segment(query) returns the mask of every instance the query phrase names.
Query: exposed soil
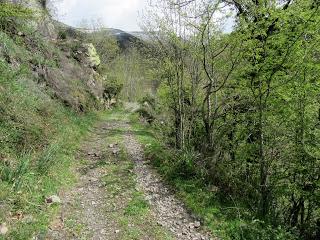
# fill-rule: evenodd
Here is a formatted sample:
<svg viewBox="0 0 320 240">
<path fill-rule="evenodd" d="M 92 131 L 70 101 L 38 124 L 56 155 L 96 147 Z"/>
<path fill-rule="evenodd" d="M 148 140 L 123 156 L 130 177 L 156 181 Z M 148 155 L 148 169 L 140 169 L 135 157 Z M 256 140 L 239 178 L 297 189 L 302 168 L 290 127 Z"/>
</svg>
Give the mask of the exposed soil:
<svg viewBox="0 0 320 240">
<path fill-rule="evenodd" d="M 200 222 L 186 210 L 182 202 L 178 200 L 170 189 L 164 183 L 161 178 L 152 168 L 144 158 L 142 148 L 135 138 L 134 134 L 126 120 L 112 119 L 95 127 L 92 131 L 89 138 L 84 143 L 78 157 L 79 163 L 75 170 L 78 177 L 78 183 L 73 189 L 59 194 L 62 201 L 60 214 L 52 222 L 46 239 L 58 240 L 73 239 L 91 239 L 95 240 L 110 239 L 197 239 L 212 239 L 209 234 L 203 231 Z"/>
<path fill-rule="evenodd" d="M 134 137 L 134 135 L 129 133 L 125 139 L 125 145 L 130 157 L 135 162 L 135 172 L 137 176 L 137 182 L 140 190 L 144 192 L 146 198 L 152 207 L 152 212 L 154 217 L 160 225 L 171 231 L 177 239 L 196 240 L 204 240 L 211 239 L 209 233 L 202 232 L 200 229 L 201 225 L 200 222 L 187 211 L 183 203 L 176 198 L 173 193 L 164 183 L 160 176 L 148 165 L 148 161 L 145 160 L 141 146 Z"/>
</svg>

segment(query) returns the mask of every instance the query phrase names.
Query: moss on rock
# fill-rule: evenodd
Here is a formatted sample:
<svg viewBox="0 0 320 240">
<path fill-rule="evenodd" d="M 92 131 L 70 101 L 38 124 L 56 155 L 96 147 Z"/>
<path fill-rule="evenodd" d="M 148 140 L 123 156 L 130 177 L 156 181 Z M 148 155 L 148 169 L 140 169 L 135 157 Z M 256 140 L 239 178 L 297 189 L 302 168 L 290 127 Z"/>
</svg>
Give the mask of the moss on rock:
<svg viewBox="0 0 320 240">
<path fill-rule="evenodd" d="M 83 47 L 86 47 L 88 59 L 89 66 L 94 68 L 99 66 L 101 62 L 100 58 L 96 50 L 96 49 L 92 43 L 88 43 L 83 45 L 85 46 Z"/>
</svg>

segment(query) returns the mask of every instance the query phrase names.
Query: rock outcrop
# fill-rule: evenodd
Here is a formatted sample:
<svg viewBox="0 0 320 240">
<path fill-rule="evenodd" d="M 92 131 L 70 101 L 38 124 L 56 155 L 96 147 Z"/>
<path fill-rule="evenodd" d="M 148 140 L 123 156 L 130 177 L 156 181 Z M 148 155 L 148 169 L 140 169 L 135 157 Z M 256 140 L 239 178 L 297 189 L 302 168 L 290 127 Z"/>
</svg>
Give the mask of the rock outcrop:
<svg viewBox="0 0 320 240">
<path fill-rule="evenodd" d="M 51 18 L 46 9 L 47 0 L 5 0 L 5 2 L 13 4 L 19 4 L 33 11 L 35 17 L 24 23 L 36 32 L 42 40 L 41 44 L 34 41 L 35 36 L 24 32 L 20 29 L 12 33 L 13 35 L 18 34 L 25 43 L 27 48 L 30 53 L 30 59 L 16 59 L 10 56 L 12 62 L 18 65 L 24 64 L 28 64 L 32 70 L 36 81 L 48 89 L 53 98 L 58 98 L 66 105 L 71 107 L 76 110 L 81 112 L 93 109 L 101 108 L 105 106 L 103 97 L 104 87 L 104 80 L 96 71 L 100 63 L 100 58 L 93 44 L 84 42 L 83 39 L 77 39 L 78 35 L 76 34 L 65 39 L 59 38 L 59 33 L 66 30 L 61 28 L 62 24 L 58 23 Z M 37 54 L 44 58 L 41 62 L 33 58 L 32 54 Z M 43 43 L 44 46 L 38 46 Z"/>
</svg>

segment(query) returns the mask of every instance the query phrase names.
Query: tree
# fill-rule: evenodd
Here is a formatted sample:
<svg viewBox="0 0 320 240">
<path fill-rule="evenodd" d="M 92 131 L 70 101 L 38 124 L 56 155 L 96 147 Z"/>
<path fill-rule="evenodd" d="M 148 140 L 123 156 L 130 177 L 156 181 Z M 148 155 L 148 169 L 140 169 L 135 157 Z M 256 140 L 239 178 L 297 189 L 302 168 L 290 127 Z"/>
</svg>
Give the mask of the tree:
<svg viewBox="0 0 320 240">
<path fill-rule="evenodd" d="M 292 229 L 299 228 L 300 236 L 306 239 L 312 239 L 319 234 L 319 195 L 319 129 L 319 32 L 317 28 L 320 22 L 319 1 L 244 1 L 240 0 L 210 1 L 201 0 L 173 1 L 158 2 L 163 12 L 153 12 L 152 17 L 156 22 L 149 30 L 158 44 L 155 49 L 159 64 L 162 82 L 159 92 L 164 99 L 160 99 L 161 111 L 170 116 L 171 131 L 165 133 L 169 141 L 174 135 L 176 148 L 182 151 L 196 150 L 206 162 L 200 166 L 207 172 L 208 181 L 220 187 L 227 197 L 231 195 L 243 198 L 253 210 L 252 214 L 267 223 L 286 226 Z M 217 14 L 226 6 L 234 8 L 236 25 L 232 33 L 228 34 L 222 32 L 217 21 Z"/>
</svg>

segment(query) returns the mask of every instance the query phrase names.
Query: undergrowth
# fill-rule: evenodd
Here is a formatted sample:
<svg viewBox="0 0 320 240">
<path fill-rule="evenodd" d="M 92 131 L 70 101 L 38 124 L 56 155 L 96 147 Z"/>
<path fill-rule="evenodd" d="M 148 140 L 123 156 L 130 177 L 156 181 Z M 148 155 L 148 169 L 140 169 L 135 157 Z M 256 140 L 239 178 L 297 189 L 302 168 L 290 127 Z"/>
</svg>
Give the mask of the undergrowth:
<svg viewBox="0 0 320 240">
<path fill-rule="evenodd" d="M 58 209 L 45 205 L 45 198 L 52 195 L 56 195 L 62 187 L 66 187 L 74 183 L 75 180 L 72 171 L 72 167 L 75 161 L 75 153 L 79 146 L 80 141 L 86 134 L 96 118 L 95 114 L 79 117 L 73 114 L 66 113 L 65 117 L 68 119 L 68 123 L 60 126 L 58 132 L 55 134 L 53 142 L 49 141 L 48 146 L 41 150 L 18 155 L 13 165 L 5 164 L 0 164 L 0 175 L 1 179 L 0 186 L 0 203 L 1 207 L 0 214 L 0 222 L 6 222 L 9 229 L 9 234 L 5 239 L 29 239 L 35 236 L 40 236 L 46 232 L 51 216 Z"/>
<path fill-rule="evenodd" d="M 165 146 L 162 141 L 158 139 L 150 125 L 142 125 L 139 121 L 138 116 L 132 114 L 131 121 L 137 138 L 144 145 L 145 155 L 150 161 L 150 162 L 164 178 L 176 191 L 176 193 L 191 211 L 197 215 L 203 222 L 205 227 L 209 228 L 214 235 L 224 239 L 249 240 L 268 240 L 272 239 L 283 240 L 297 239 L 290 233 L 280 227 L 274 227 L 255 218 L 248 206 L 237 199 L 227 198 L 220 193 L 219 189 L 207 182 L 205 176 L 207 174 L 197 167 L 195 160 L 200 157 L 193 152 L 175 151 Z"/>
</svg>

